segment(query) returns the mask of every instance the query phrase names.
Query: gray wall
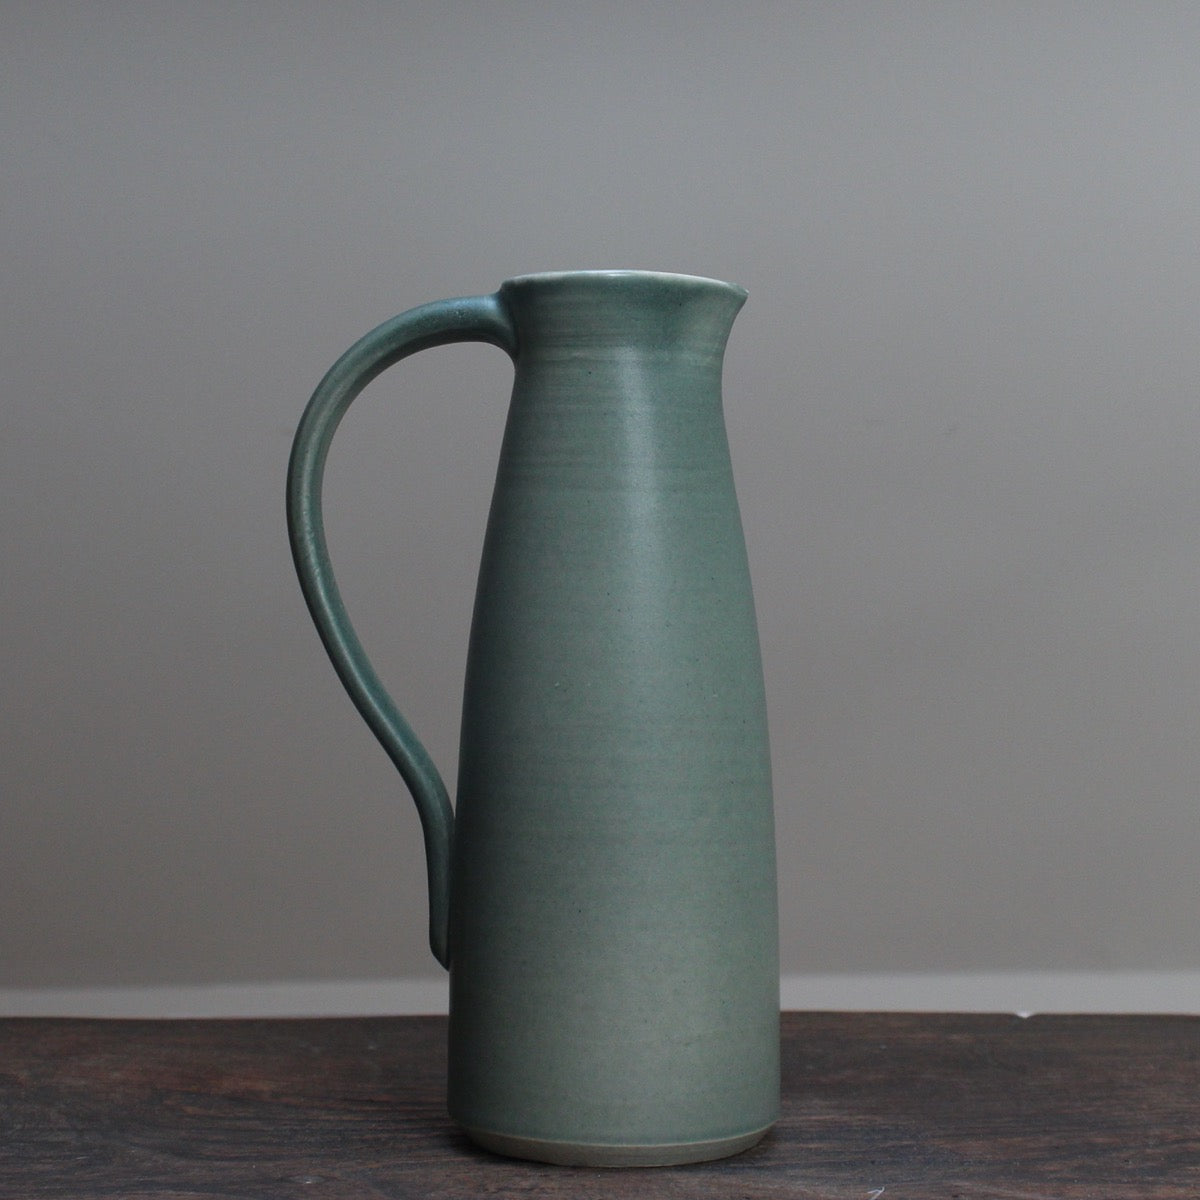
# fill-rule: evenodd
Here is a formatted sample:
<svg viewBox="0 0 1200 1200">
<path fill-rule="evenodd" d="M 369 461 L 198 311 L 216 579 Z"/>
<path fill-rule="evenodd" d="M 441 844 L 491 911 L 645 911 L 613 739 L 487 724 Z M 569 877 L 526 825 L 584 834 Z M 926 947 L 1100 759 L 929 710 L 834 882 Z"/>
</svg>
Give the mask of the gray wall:
<svg viewBox="0 0 1200 1200">
<path fill-rule="evenodd" d="M 1180 970 L 1199 960 L 1200 624 L 1200 253 L 1200 10 L 1193 4 L 198 3 L 7 3 L 0 7 L 0 116 L 3 394 L 0 476 L 0 986 L 38 987 L 430 975 L 417 821 L 389 765 L 346 701 L 309 627 L 284 543 L 281 490 L 291 431 L 319 375 L 352 339 L 397 311 L 430 298 L 491 290 L 512 273 L 580 266 L 639 266 L 729 277 L 751 290 L 726 359 L 728 419 L 760 611 L 776 767 L 785 971 Z M 374 384 L 343 427 L 329 467 L 330 535 L 346 595 L 367 644 L 448 777 L 453 778 L 461 670 L 476 562 L 510 378 L 500 351 L 467 346 L 424 355 Z"/>
</svg>

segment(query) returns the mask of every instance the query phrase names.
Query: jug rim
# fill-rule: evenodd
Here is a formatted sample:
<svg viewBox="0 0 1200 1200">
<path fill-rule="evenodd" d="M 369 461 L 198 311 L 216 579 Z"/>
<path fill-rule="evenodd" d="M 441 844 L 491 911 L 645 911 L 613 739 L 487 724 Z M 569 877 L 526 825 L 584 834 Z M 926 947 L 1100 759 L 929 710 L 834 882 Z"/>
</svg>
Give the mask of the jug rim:
<svg viewBox="0 0 1200 1200">
<path fill-rule="evenodd" d="M 685 273 L 640 269 L 621 268 L 617 269 L 590 269 L 546 271 L 521 274 L 505 280 L 501 286 L 552 283 L 586 279 L 622 279 L 656 281 L 668 283 L 715 286 L 748 295 L 747 290 L 738 284 L 710 277 Z"/>
</svg>

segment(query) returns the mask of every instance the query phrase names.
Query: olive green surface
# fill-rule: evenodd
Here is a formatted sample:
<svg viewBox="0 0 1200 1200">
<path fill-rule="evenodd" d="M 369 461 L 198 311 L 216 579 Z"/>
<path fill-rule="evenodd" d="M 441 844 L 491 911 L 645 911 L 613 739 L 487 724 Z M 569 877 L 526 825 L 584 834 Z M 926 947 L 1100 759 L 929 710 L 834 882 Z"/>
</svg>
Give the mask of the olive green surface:
<svg viewBox="0 0 1200 1200">
<path fill-rule="evenodd" d="M 754 609 L 722 411 L 721 366 L 730 326 L 746 297 L 741 288 L 695 277 L 645 272 L 575 272 L 510 279 L 495 296 L 442 302 L 406 313 L 363 339 L 323 380 L 298 431 L 289 484 L 289 525 L 299 573 L 315 620 L 344 684 L 406 779 L 421 812 L 429 858 L 432 945 L 451 970 L 449 1102 L 452 1115 L 479 1141 L 511 1154 L 597 1164 L 672 1162 L 731 1153 L 753 1142 L 775 1118 L 778 1104 L 778 959 L 773 815 L 763 684 Z M 514 387 L 484 546 L 468 657 L 456 813 L 427 755 L 379 684 L 344 614 L 330 570 L 320 520 L 320 477 L 332 432 L 355 394 L 381 370 L 419 348 L 455 340 L 483 340 L 503 346 L 515 361 Z"/>
</svg>

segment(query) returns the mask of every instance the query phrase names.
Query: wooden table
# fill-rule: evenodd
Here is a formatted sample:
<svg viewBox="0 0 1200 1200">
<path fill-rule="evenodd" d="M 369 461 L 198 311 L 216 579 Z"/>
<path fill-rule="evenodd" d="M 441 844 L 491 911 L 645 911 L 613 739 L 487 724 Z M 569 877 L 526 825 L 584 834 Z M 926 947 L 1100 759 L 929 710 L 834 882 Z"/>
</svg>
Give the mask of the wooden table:
<svg viewBox="0 0 1200 1200">
<path fill-rule="evenodd" d="M 1030 1200 L 1047 1197 L 1105 1200 L 1196 1200 L 1200 1195 L 1200 1018 L 791 1013 L 783 1021 L 784 1098 L 781 1121 L 761 1145 L 737 1158 L 691 1167 L 609 1171 L 560 1168 L 505 1160 L 475 1149 L 454 1130 L 444 1113 L 445 1018 L 409 1018 L 134 1021 L 58 1019 L 0 1019 L 0 1196 L 4 1200 L 172 1197 L 176 1200 L 334 1200 L 400 1198 L 595 1198 L 917 1200 Z"/>
</svg>

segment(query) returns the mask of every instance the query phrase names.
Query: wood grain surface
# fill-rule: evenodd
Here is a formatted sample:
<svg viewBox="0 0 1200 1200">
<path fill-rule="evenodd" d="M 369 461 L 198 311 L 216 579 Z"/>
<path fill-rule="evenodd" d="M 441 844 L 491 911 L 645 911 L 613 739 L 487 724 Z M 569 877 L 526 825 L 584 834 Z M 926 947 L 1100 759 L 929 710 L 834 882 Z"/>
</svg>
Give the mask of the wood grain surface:
<svg viewBox="0 0 1200 1200">
<path fill-rule="evenodd" d="M 444 1115 L 445 1018 L 407 1018 L 136 1021 L 59 1019 L 0 1019 L 0 1196 L 5 1200 L 169 1197 L 173 1200 L 318 1200 L 513 1197 L 538 1200 L 639 1197 L 828 1200 L 1196 1200 L 1200 1195 L 1200 1017 L 788 1013 L 783 1022 L 784 1103 L 781 1121 L 760 1147 L 724 1162 L 680 1168 L 605 1171 L 550 1167 L 505 1160 L 474 1149 Z"/>
</svg>

